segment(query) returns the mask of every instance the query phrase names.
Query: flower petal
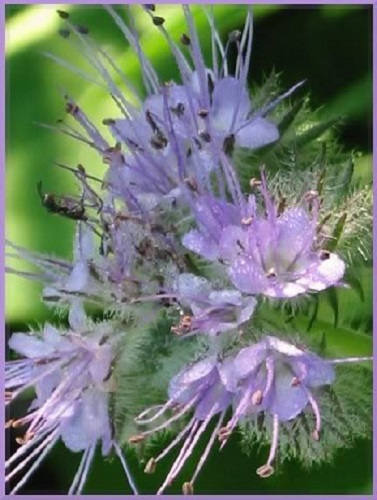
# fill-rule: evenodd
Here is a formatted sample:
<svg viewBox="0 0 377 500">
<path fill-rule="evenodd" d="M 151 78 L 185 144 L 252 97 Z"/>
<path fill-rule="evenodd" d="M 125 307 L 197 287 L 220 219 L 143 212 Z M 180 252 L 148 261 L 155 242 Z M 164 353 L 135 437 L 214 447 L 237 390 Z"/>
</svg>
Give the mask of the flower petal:
<svg viewBox="0 0 377 500">
<path fill-rule="evenodd" d="M 277 126 L 271 122 L 263 118 L 257 117 L 247 125 L 243 127 L 235 134 L 236 144 L 240 147 L 252 149 L 256 149 L 276 141 L 279 139 L 279 132 Z"/>
<path fill-rule="evenodd" d="M 8 344 L 10 348 L 14 350 L 20 354 L 29 358 L 38 358 L 52 355 L 55 351 L 55 347 L 52 345 L 40 339 L 33 336 L 22 333 L 14 333 L 10 338 Z"/>
</svg>

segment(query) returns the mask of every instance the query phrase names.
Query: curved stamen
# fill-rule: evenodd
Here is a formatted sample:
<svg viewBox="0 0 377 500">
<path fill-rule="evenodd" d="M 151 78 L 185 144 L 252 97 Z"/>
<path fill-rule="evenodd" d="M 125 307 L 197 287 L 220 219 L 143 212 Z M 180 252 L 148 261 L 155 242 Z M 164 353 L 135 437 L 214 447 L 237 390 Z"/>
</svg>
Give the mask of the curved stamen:
<svg viewBox="0 0 377 500">
<path fill-rule="evenodd" d="M 336 364 L 347 363 L 360 362 L 369 361 L 373 361 L 373 357 L 371 356 L 366 356 L 364 357 L 353 357 L 341 358 L 337 358 L 329 360 L 330 363 Z"/>
<path fill-rule="evenodd" d="M 266 464 L 263 465 L 256 470 L 257 474 L 262 478 L 266 478 L 274 473 L 274 469 L 271 464 L 275 457 L 278 445 L 279 427 L 279 419 L 277 414 L 273 414 L 273 430 L 272 441 L 268 458 Z"/>
<path fill-rule="evenodd" d="M 12 495 L 14 494 L 26 483 L 28 479 L 37 468 L 44 458 L 49 452 L 52 447 L 56 444 L 58 437 L 58 432 L 56 431 L 50 435 L 50 441 L 39 456 L 32 466 L 28 471 L 16 485 L 9 494 Z M 23 461 L 23 466 L 29 461 L 28 459 Z"/>
<path fill-rule="evenodd" d="M 312 434 L 312 436 L 315 441 L 319 441 L 320 437 L 321 423 L 321 417 L 319 407 L 317 402 L 310 391 L 307 391 L 309 402 L 313 410 L 314 416 L 315 414 L 316 423 L 315 428 Z"/>
<path fill-rule="evenodd" d="M 191 485 L 193 485 L 209 454 L 221 426 L 225 416 L 226 411 L 223 411 L 220 416 L 217 424 L 211 435 L 211 436 L 203 453 L 197 465 L 193 475 L 190 481 Z"/>
<path fill-rule="evenodd" d="M 166 456 L 169 452 L 172 449 L 181 441 L 184 436 L 191 428 L 194 423 L 195 419 L 195 415 L 184 428 L 177 436 L 154 460 L 155 464 L 156 463 Z"/>
<path fill-rule="evenodd" d="M 157 495 L 161 494 L 168 485 L 170 485 L 172 472 L 174 472 L 176 466 L 179 462 L 181 458 L 184 454 L 189 445 L 196 430 L 199 424 L 199 421 L 195 419 L 194 423 L 191 429 L 189 434 L 186 439 L 177 457 L 170 470 L 163 483 L 157 492 Z"/>
</svg>

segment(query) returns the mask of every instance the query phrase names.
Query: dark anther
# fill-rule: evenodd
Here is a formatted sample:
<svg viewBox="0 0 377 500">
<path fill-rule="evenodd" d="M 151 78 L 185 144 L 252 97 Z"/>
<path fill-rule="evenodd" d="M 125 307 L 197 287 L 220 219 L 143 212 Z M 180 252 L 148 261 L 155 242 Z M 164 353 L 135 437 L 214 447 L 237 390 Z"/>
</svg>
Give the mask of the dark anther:
<svg viewBox="0 0 377 500">
<path fill-rule="evenodd" d="M 225 138 L 223 144 L 223 150 L 226 155 L 232 155 L 233 151 L 234 150 L 235 138 L 234 134 L 231 134 Z"/>
<path fill-rule="evenodd" d="M 155 133 L 159 132 L 159 129 L 153 117 L 151 112 L 148 109 L 145 113 L 146 119 L 148 123 L 152 129 L 153 132 Z"/>
<path fill-rule="evenodd" d="M 236 241 L 237 245 L 242 249 L 240 250 L 245 250 L 245 249 L 240 240 L 238 240 Z"/>
<path fill-rule="evenodd" d="M 89 29 L 86 27 L 81 25 L 77 25 L 76 28 L 79 33 L 85 35 L 89 33 Z"/>
<path fill-rule="evenodd" d="M 208 110 L 204 109 L 200 109 L 198 112 L 198 116 L 201 116 L 199 117 L 204 118 L 208 116 L 209 112 Z"/>
<path fill-rule="evenodd" d="M 211 141 L 211 137 L 209 133 L 206 131 L 200 131 L 199 134 L 198 134 L 201 139 L 208 143 Z"/>
<path fill-rule="evenodd" d="M 163 25 L 165 21 L 165 19 L 159 16 L 153 16 L 152 20 L 154 25 L 159 26 Z"/>
<path fill-rule="evenodd" d="M 66 112 L 72 114 L 72 115 L 76 114 L 79 110 L 78 106 L 76 104 L 69 102 L 67 102 L 65 106 L 65 108 Z"/>
<path fill-rule="evenodd" d="M 67 39 L 70 35 L 70 31 L 67 29 L 60 29 L 58 32 L 61 37 Z"/>
<path fill-rule="evenodd" d="M 322 250 L 320 253 L 320 259 L 323 260 L 327 260 L 329 259 L 331 254 L 330 253 L 330 252 L 326 250 Z"/>
<path fill-rule="evenodd" d="M 64 19 L 68 19 L 70 14 L 65 11 L 61 10 L 57 10 L 57 14 L 58 14 L 60 18 Z"/>
<path fill-rule="evenodd" d="M 115 120 L 110 118 L 105 118 L 107 119 L 103 119 L 102 124 L 105 125 L 115 125 L 116 121 Z"/>
<path fill-rule="evenodd" d="M 275 278 L 277 276 L 276 273 L 275 269 L 272 267 L 267 271 L 266 276 L 268 278 Z"/>
<path fill-rule="evenodd" d="M 184 179 L 184 181 L 189 188 L 193 191 L 197 191 L 198 187 L 196 180 L 192 177 L 188 177 Z"/>
<path fill-rule="evenodd" d="M 229 38 L 229 42 L 234 43 L 239 41 L 241 37 L 241 32 L 239 30 L 235 30 L 231 32 L 230 31 Z"/>
<path fill-rule="evenodd" d="M 150 143 L 155 149 L 162 149 L 166 147 L 168 143 L 167 139 L 162 135 L 158 134 L 157 135 L 151 138 Z"/>
<path fill-rule="evenodd" d="M 181 43 L 184 45 L 189 46 L 191 42 L 190 38 L 184 33 L 183 33 L 180 38 Z"/>
<path fill-rule="evenodd" d="M 187 158 L 191 157 L 192 153 L 192 149 L 189 147 L 186 152 L 186 156 Z"/>
<path fill-rule="evenodd" d="M 207 75 L 207 79 L 208 87 L 210 95 L 212 95 L 214 88 L 214 83 L 210 74 L 209 72 Z"/>
<path fill-rule="evenodd" d="M 144 4 L 144 7 L 148 10 L 153 11 L 151 12 L 155 11 L 155 5 L 153 4 Z"/>
<path fill-rule="evenodd" d="M 172 112 L 178 116 L 182 116 L 184 114 L 185 108 L 184 104 L 182 103 L 178 103 L 176 107 L 172 107 L 170 108 Z"/>
<path fill-rule="evenodd" d="M 200 150 L 202 149 L 202 145 L 200 141 L 195 137 L 193 137 L 193 141 L 194 141 L 199 151 Z"/>
</svg>

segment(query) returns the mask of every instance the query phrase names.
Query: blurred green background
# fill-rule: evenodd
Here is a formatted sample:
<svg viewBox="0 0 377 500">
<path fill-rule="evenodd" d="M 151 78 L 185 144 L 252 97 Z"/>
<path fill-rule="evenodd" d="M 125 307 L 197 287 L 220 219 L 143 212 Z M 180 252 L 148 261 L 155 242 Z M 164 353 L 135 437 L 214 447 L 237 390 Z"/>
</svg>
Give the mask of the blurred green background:
<svg viewBox="0 0 377 500">
<path fill-rule="evenodd" d="M 107 13 L 97 6 L 21 5 L 7 5 L 6 10 L 7 141 L 6 156 L 6 231 L 8 239 L 29 249 L 67 256 L 71 255 L 73 222 L 46 213 L 37 194 L 36 185 L 41 179 L 46 190 L 62 194 L 75 188 L 69 175 L 53 166 L 54 161 L 72 165 L 83 164 L 90 173 L 102 176 L 105 167 L 100 159 L 88 149 L 73 140 L 40 127 L 35 122 L 53 123 L 64 115 L 63 92 L 68 91 L 98 125 L 104 117 L 115 115 L 113 104 L 103 90 L 81 79 L 43 56 L 41 52 L 49 51 L 66 59 L 83 70 L 88 68 L 81 55 L 70 48 L 57 34 L 61 21 L 54 11 L 59 8 L 69 11 L 76 22 L 89 27 L 92 35 L 118 62 L 135 84 L 141 84 L 137 61 Z M 347 150 L 359 152 L 355 171 L 367 182 L 372 176 L 371 152 L 372 94 L 371 64 L 372 6 L 340 5 L 308 6 L 254 5 L 255 27 L 250 83 L 260 83 L 273 69 L 282 74 L 282 87 L 287 88 L 301 79 L 307 78 L 306 90 L 310 90 L 313 108 L 320 108 L 323 118 L 342 115 L 344 119 L 339 131 L 341 142 Z M 371 493 L 371 442 L 360 442 L 351 450 L 342 451 L 333 465 L 306 472 L 295 461 L 282 468 L 285 472 L 265 481 L 258 479 L 253 470 L 264 460 L 266 448 L 250 458 L 240 454 L 236 435 L 222 453 L 212 455 L 198 482 L 200 493 Z M 9 331 L 24 329 L 53 316 L 40 300 L 41 286 L 10 275 L 6 282 L 6 308 Z M 372 317 L 371 266 L 367 265 L 360 269 L 365 296 L 362 301 L 353 290 L 341 290 L 339 308 L 340 325 L 365 333 L 371 334 Z M 79 459 L 58 446 L 23 492 L 28 493 L 41 491 L 61 493 L 66 491 Z M 136 7 L 134 11 L 145 49 L 163 80 L 175 78 L 177 74 L 164 42 L 141 9 Z M 104 464 L 98 456 L 86 489 L 87 493 L 124 493 L 124 481 L 118 462 Z M 219 5 L 214 8 L 219 29 L 224 38 L 230 30 L 242 28 L 246 7 L 234 5 Z M 159 5 L 156 13 L 166 18 L 166 26 L 176 39 L 184 31 L 182 13 L 178 7 Z M 143 492 L 154 492 L 160 476 L 144 477 L 131 451 L 129 458 Z M 208 32 L 202 11 L 193 7 L 205 53 L 209 54 Z M 333 313 L 326 301 L 320 304 L 320 317 L 327 320 Z M 28 269 L 23 263 L 18 269 Z"/>
</svg>

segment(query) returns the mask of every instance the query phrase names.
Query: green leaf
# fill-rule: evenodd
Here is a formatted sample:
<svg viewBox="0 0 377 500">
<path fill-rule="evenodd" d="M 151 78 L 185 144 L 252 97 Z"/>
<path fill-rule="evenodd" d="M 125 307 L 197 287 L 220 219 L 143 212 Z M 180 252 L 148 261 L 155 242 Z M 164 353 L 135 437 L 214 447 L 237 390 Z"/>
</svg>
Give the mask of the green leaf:
<svg viewBox="0 0 377 500">
<path fill-rule="evenodd" d="M 303 99 L 297 100 L 297 101 L 292 107 L 282 118 L 278 124 L 278 128 L 280 133 L 281 138 L 289 128 L 291 124 L 292 124 L 302 108 L 305 102 L 305 98 Z"/>
<path fill-rule="evenodd" d="M 310 129 L 296 137 L 293 142 L 295 142 L 298 147 L 304 146 L 313 141 L 321 136 L 334 125 L 339 122 L 340 118 L 335 118 L 324 122 L 319 123 L 319 124 L 312 127 Z"/>
<path fill-rule="evenodd" d="M 334 327 L 338 327 L 339 313 L 339 303 L 338 298 L 337 291 L 333 286 L 326 291 L 326 297 L 334 314 Z"/>
<path fill-rule="evenodd" d="M 343 213 L 339 218 L 335 226 L 332 234 L 331 237 L 326 244 L 326 249 L 330 251 L 331 252 L 335 250 L 338 245 L 340 239 L 342 235 L 343 231 L 346 221 L 347 217 L 347 213 Z"/>
</svg>

